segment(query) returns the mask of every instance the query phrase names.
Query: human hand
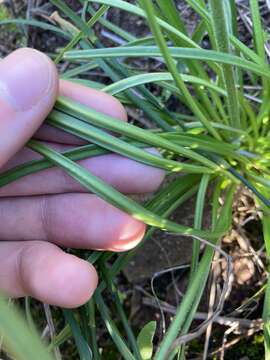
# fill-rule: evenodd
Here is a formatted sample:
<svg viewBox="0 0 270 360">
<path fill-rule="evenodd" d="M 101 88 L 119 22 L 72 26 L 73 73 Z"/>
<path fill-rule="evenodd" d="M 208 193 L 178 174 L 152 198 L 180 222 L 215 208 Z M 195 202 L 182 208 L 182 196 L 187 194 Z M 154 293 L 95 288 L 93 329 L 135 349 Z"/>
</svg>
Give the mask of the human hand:
<svg viewBox="0 0 270 360">
<path fill-rule="evenodd" d="M 32 296 L 44 302 L 68 308 L 82 305 L 90 298 L 97 284 L 97 275 L 94 267 L 85 261 L 63 251 L 58 246 L 64 247 L 120 251 L 128 250 L 140 243 L 145 231 L 145 225 L 101 200 L 96 196 L 85 192 L 84 188 L 60 169 L 52 168 L 25 177 L 5 186 L 0 189 L 0 290 L 11 297 Z M 40 156 L 23 146 L 32 135 L 59 151 L 71 148 L 82 143 L 80 139 L 60 131 L 42 123 L 52 108 L 59 93 L 123 121 L 127 121 L 127 115 L 122 105 L 114 98 L 104 93 L 65 81 L 59 80 L 55 66 L 43 53 L 30 49 L 19 49 L 0 62 L 0 172 L 32 159 L 36 159 Z M 162 170 L 152 168 L 115 154 L 109 154 L 78 162 L 94 174 L 124 193 L 140 193 L 151 192 L 158 188 L 164 175 Z"/>
</svg>

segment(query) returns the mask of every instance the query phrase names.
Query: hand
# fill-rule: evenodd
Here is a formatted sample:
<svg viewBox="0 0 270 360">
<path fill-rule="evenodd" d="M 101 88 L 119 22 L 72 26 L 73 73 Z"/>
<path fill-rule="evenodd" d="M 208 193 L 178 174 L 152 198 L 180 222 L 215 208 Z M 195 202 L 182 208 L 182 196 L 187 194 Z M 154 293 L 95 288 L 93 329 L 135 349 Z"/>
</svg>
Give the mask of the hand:
<svg viewBox="0 0 270 360">
<path fill-rule="evenodd" d="M 18 297 L 29 295 L 44 302 L 64 307 L 76 307 L 86 302 L 91 296 L 97 284 L 97 275 L 94 267 L 85 261 L 64 252 L 57 246 L 77 248 L 122 251 L 130 249 L 139 243 L 145 233 L 145 225 L 89 193 L 75 181 L 60 169 L 52 168 L 27 176 L 5 186 L 0 189 L 0 290 L 9 296 Z M 52 108 L 59 93 L 123 121 L 127 120 L 126 112 L 120 103 L 114 98 L 104 93 L 65 81 L 59 80 L 55 66 L 43 53 L 29 49 L 19 49 L 0 62 L 0 167 L 2 171 L 29 160 L 40 158 L 33 151 L 22 147 L 30 137 L 34 136 L 61 152 L 82 143 L 80 139 L 50 127 L 42 123 Z M 160 184 L 164 175 L 161 170 L 152 168 L 114 154 L 110 154 L 80 161 L 80 164 L 119 190 L 124 193 L 141 193 L 154 191 Z"/>
</svg>

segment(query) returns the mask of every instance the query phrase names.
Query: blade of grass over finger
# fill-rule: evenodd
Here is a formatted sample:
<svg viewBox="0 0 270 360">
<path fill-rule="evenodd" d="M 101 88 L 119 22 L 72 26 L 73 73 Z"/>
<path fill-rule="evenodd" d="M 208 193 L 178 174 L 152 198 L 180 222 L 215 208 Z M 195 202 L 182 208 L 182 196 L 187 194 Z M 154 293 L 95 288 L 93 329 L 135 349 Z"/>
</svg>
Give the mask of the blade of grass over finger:
<svg viewBox="0 0 270 360">
<path fill-rule="evenodd" d="M 109 150 L 120 154 L 149 165 L 171 171 L 176 172 L 182 171 L 200 173 L 211 173 L 211 170 L 203 167 L 190 164 L 177 162 L 172 160 L 168 160 L 145 151 L 119 139 L 103 131 L 81 121 L 57 111 L 53 111 L 50 115 L 48 122 L 49 124 L 96 144 Z"/>
<path fill-rule="evenodd" d="M 25 176 L 47 169 L 54 166 L 54 164 L 47 160 L 44 159 L 40 160 L 34 160 L 24 163 L 6 171 L 0 174 L 0 188 Z M 63 152 L 63 155 L 74 161 L 82 160 L 90 157 L 102 155 L 108 153 L 108 151 L 104 149 L 99 148 L 94 145 L 87 145 Z"/>
<path fill-rule="evenodd" d="M 28 141 L 28 147 L 42 155 L 62 168 L 71 176 L 82 184 L 86 188 L 114 206 L 131 215 L 138 220 L 152 226 L 173 232 L 185 234 L 192 236 L 193 235 L 200 237 L 211 239 L 222 236 L 223 231 L 217 233 L 215 232 L 210 232 L 206 230 L 197 230 L 184 226 L 180 225 L 156 215 L 146 209 L 131 199 L 120 193 L 112 187 L 108 185 L 103 181 L 92 174 L 84 168 L 67 158 L 53 150 L 34 140 Z"/>
<path fill-rule="evenodd" d="M 146 144 L 152 145 L 160 148 L 160 147 L 195 160 L 207 166 L 216 171 L 220 170 L 218 166 L 211 161 L 200 155 L 192 151 L 168 141 L 155 134 L 146 131 L 131 124 L 120 122 L 118 120 L 77 103 L 63 97 L 59 97 L 55 107 L 59 110 L 70 114 L 93 125 L 107 129 L 137 140 L 141 141 Z"/>
<path fill-rule="evenodd" d="M 34 160 L 24 163 L 6 171 L 2 172 L 0 175 L 0 188 L 23 177 L 49 168 L 54 166 L 52 162 L 42 159 L 40 160 Z M 232 157 L 239 157 L 233 151 L 233 147 L 228 147 L 227 144 L 223 144 L 216 147 L 214 143 L 211 147 L 211 139 L 205 139 L 205 141 L 199 138 L 195 139 L 190 136 L 185 136 L 178 134 L 176 137 L 176 142 L 185 146 L 191 146 L 191 148 L 197 147 L 202 150 L 216 153 L 222 155 L 228 154 Z M 109 153 L 109 151 L 103 148 L 98 147 L 94 145 L 86 145 L 66 151 L 65 150 L 62 154 L 70 159 L 74 161 L 82 160 L 84 159 L 102 155 Z M 163 136 L 169 140 L 173 138 L 173 134 L 169 133 L 170 134 L 161 134 L 162 138 Z M 145 147 L 145 145 L 137 143 L 132 143 L 138 147 L 139 146 Z"/>
</svg>

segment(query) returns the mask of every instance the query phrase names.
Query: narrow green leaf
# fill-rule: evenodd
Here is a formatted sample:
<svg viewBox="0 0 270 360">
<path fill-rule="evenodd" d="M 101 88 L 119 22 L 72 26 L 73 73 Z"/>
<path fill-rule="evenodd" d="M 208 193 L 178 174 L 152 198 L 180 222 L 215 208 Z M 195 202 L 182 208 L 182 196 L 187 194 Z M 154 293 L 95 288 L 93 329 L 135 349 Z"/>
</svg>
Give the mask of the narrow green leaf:
<svg viewBox="0 0 270 360">
<path fill-rule="evenodd" d="M 80 358 L 80 360 L 92 360 L 92 352 L 89 346 L 83 336 L 72 311 L 67 309 L 63 309 L 64 316 L 71 329 L 73 335 L 75 340 Z"/>
<path fill-rule="evenodd" d="M 198 269 L 179 306 L 178 306 L 176 314 L 168 329 L 162 342 L 154 358 L 156 360 L 162 360 L 167 359 L 174 341 L 179 334 L 185 334 L 188 329 L 199 304 L 208 276 L 211 264 L 212 257 L 214 253 L 214 249 L 208 246 L 200 263 Z M 231 225 L 232 208 L 232 204 L 235 188 L 233 185 L 228 191 L 226 201 L 220 214 L 219 220 L 217 224 L 217 228 L 229 229 Z M 215 242 L 219 239 L 216 237 Z"/>
<path fill-rule="evenodd" d="M 146 144 L 152 145 L 158 148 L 163 148 L 202 163 L 203 164 L 216 171 L 222 171 L 219 167 L 211 161 L 200 155 L 199 154 L 178 145 L 172 143 L 153 133 L 148 132 L 140 128 L 130 124 L 122 122 L 118 120 L 89 108 L 64 97 L 59 97 L 56 104 L 56 108 L 66 113 L 70 114 L 95 126 L 104 128 L 118 133 L 142 142 Z"/>
<path fill-rule="evenodd" d="M 149 165 L 171 171 L 176 172 L 182 171 L 194 173 L 211 173 L 211 170 L 197 165 L 188 164 L 165 159 L 157 155 L 154 155 L 142 149 L 136 147 L 97 128 L 77 119 L 60 112 L 54 110 L 50 114 L 48 122 L 49 124 L 94 143 L 106 149 L 146 164 Z"/>
<path fill-rule="evenodd" d="M 224 235 L 224 230 L 216 232 L 212 232 L 201 230 L 197 230 L 181 225 L 180 225 L 156 215 L 146 209 L 136 202 L 120 193 L 100 179 L 91 174 L 89 171 L 60 154 L 36 141 L 32 140 L 28 142 L 28 147 L 44 156 L 62 168 L 75 179 L 81 183 L 84 187 L 100 196 L 101 198 L 132 216 L 140 221 L 144 222 L 149 225 L 176 233 L 186 234 L 190 236 L 193 235 L 205 238 L 212 239 Z"/>
<path fill-rule="evenodd" d="M 214 62 L 227 64 L 240 67 L 246 70 L 268 78 L 270 78 L 270 72 L 267 66 L 256 64 L 250 61 L 241 58 L 237 56 L 225 53 L 221 53 L 213 50 L 198 49 L 174 47 L 169 47 L 170 54 L 174 58 L 190 59 L 209 62 Z M 128 57 L 126 58 L 137 57 L 162 57 L 162 54 L 157 46 L 140 46 L 136 47 L 118 47 L 101 49 L 83 50 L 76 50 L 67 52 L 64 57 L 67 60 L 89 60 L 95 58 Z"/>
<path fill-rule="evenodd" d="M 229 42 L 229 31 L 226 19 L 225 8 L 225 1 L 215 0 L 210 0 L 210 6 L 212 14 L 213 28 L 218 50 L 222 53 L 230 53 Z M 223 81 L 225 85 L 228 96 L 227 98 L 228 110 L 230 122 L 231 125 L 237 128 L 240 128 L 240 114 L 238 94 L 235 81 L 235 77 L 233 69 L 230 65 L 224 64 L 222 66 L 223 77 Z"/>
<path fill-rule="evenodd" d="M 94 297 L 102 318 L 110 335 L 115 343 L 115 344 L 125 360 L 135 360 L 134 356 L 131 353 L 123 339 L 122 339 L 118 329 L 112 320 L 109 311 L 98 289 L 97 289 L 94 295 Z"/>
<path fill-rule="evenodd" d="M 36 332 L 32 330 L 27 326 L 25 321 L 19 313 L 14 306 L 10 306 L 4 299 L 0 297 L 0 333 L 3 343 L 10 353 L 18 360 L 36 360 L 38 355 L 38 360 L 53 360 L 53 358 L 42 344 L 39 337 Z"/>
<path fill-rule="evenodd" d="M 83 37 L 84 36 L 84 32 L 82 31 L 78 31 L 78 32 L 71 40 L 62 50 L 57 56 L 54 61 L 57 65 L 62 59 L 66 51 L 70 50 L 75 47 L 78 43 Z M 90 28 L 94 26 L 94 25 L 105 12 L 106 12 L 108 8 L 109 7 L 104 5 L 100 7 L 100 8 L 92 17 L 86 24 L 88 28 Z"/>
<path fill-rule="evenodd" d="M 93 2 L 108 5 L 112 7 L 116 7 L 120 9 L 145 18 L 146 16 L 143 10 L 136 6 L 129 3 L 125 1 L 119 0 L 88 0 L 89 2 Z M 167 22 L 157 17 L 157 21 L 161 27 L 171 32 L 182 39 L 185 43 L 192 47 L 198 47 L 198 45 L 194 42 L 186 35 Z"/>
<path fill-rule="evenodd" d="M 135 87 L 139 85 L 153 83 L 151 82 L 170 81 L 174 81 L 173 76 L 168 72 L 156 72 L 154 73 L 149 73 L 134 75 L 128 78 L 124 79 L 112 84 L 105 87 L 102 90 L 113 95 L 117 94 L 127 89 Z M 215 91 L 224 96 L 227 96 L 227 94 L 222 88 L 217 86 L 213 82 L 207 81 L 198 77 L 190 75 L 182 74 L 182 78 L 184 82 L 188 82 L 190 83 L 197 84 L 203 87 L 210 88 Z"/>
<path fill-rule="evenodd" d="M 211 178 L 207 175 L 203 176 L 202 176 L 197 195 L 196 202 L 195 210 L 194 223 L 194 228 L 199 229 L 203 228 L 202 227 L 203 215 L 204 211 L 205 201 L 207 189 L 210 179 Z M 194 239 L 193 242 L 192 253 L 192 257 L 190 273 L 190 277 L 191 281 L 197 270 L 199 259 L 200 246 L 200 242 L 196 239 Z"/>
<path fill-rule="evenodd" d="M 15 19 L 1 20 L 0 22 L 0 26 L 8 25 L 13 24 L 20 25 L 24 25 L 31 26 L 39 28 L 43 30 L 50 31 L 55 33 L 58 35 L 60 35 L 65 38 L 70 39 L 70 35 L 66 33 L 66 32 L 55 26 L 42 21 L 21 19 L 17 18 L 19 19 Z"/>
</svg>

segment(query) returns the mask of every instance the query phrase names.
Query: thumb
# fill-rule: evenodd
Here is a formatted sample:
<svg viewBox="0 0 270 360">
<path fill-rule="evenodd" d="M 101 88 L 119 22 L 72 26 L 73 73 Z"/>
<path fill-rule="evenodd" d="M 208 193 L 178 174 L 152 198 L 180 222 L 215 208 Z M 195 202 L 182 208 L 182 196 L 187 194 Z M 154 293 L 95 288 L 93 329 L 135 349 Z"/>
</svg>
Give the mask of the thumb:
<svg viewBox="0 0 270 360">
<path fill-rule="evenodd" d="M 23 48 L 15 51 L 0 62 L 0 167 L 24 145 L 40 126 L 52 108 L 54 104 L 58 91 L 58 78 L 57 71 L 52 61 L 44 54 L 35 50 L 27 48 Z"/>
</svg>

